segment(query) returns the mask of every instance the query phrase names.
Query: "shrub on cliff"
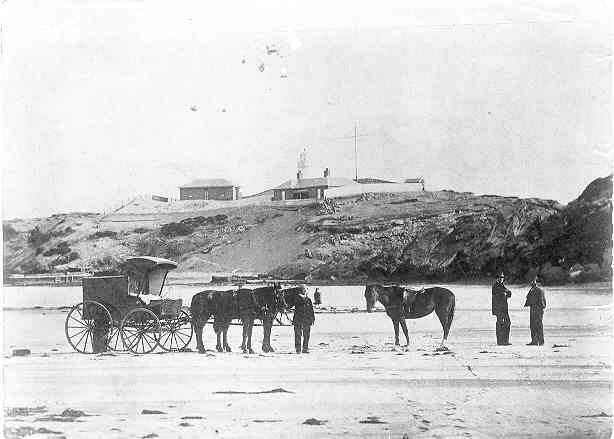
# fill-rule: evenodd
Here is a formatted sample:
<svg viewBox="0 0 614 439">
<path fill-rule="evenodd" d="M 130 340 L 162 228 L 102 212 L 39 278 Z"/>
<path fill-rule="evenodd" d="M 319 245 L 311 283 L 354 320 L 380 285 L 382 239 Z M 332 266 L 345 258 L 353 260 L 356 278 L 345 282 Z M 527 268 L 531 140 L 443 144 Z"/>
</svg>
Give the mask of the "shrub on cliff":
<svg viewBox="0 0 614 439">
<path fill-rule="evenodd" d="M 163 242 L 160 238 L 154 237 L 143 236 L 139 236 L 134 242 L 132 246 L 134 252 L 136 256 L 162 256 Z"/>
<path fill-rule="evenodd" d="M 32 274 L 38 274 L 51 272 L 50 271 L 49 267 L 42 264 L 35 258 L 30 258 L 20 264 L 14 271 L 15 273 Z"/>
<path fill-rule="evenodd" d="M 183 219 L 179 223 L 189 226 L 194 229 L 195 228 L 210 225 L 220 225 L 225 224 L 229 221 L 227 215 L 221 214 L 208 217 L 201 216 Z"/>
<path fill-rule="evenodd" d="M 194 243 L 187 241 L 168 241 L 163 244 L 163 248 L 162 250 L 164 257 L 173 260 L 178 260 L 185 254 L 196 249 L 196 247 Z"/>
<path fill-rule="evenodd" d="M 103 230 L 105 231 L 98 231 L 88 237 L 88 239 L 96 239 L 108 237 L 108 238 L 115 239 L 117 238 L 117 232 L 108 230 Z"/>
<path fill-rule="evenodd" d="M 3 224 L 3 241 L 9 241 L 17 236 L 18 236 L 18 232 L 9 224 Z"/>
<path fill-rule="evenodd" d="M 124 261 L 113 255 L 106 254 L 96 259 L 91 262 L 90 267 L 96 273 L 103 273 L 118 274 Z"/>
<path fill-rule="evenodd" d="M 28 242 L 31 246 L 35 248 L 40 246 L 48 241 L 51 237 L 51 233 L 42 232 L 38 226 L 37 226 L 29 232 Z"/>
<path fill-rule="evenodd" d="M 183 236 L 191 234 L 194 230 L 193 226 L 185 223 L 179 223 L 174 222 L 165 224 L 161 227 L 160 232 L 163 236 L 168 237 Z"/>
<path fill-rule="evenodd" d="M 64 255 L 65 255 L 71 252 L 71 249 L 66 241 L 62 241 L 57 244 L 57 246 L 49 249 L 43 253 L 43 256 Z"/>
<path fill-rule="evenodd" d="M 51 266 L 63 265 L 68 263 L 77 259 L 79 259 L 79 255 L 77 252 L 73 251 L 69 253 L 68 254 L 59 256 L 59 257 L 52 261 L 50 263 Z"/>
</svg>

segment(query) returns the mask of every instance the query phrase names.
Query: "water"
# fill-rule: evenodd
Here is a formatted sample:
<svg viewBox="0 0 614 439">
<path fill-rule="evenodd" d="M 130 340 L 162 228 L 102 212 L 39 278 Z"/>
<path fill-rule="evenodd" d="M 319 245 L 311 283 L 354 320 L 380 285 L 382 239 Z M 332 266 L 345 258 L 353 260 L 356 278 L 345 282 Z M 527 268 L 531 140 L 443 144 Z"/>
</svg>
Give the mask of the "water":
<svg viewBox="0 0 614 439">
<path fill-rule="evenodd" d="M 37 307 L 50 308 L 72 306 L 83 301 L 81 287 L 23 286 L 3 287 L 3 309 L 24 309 Z M 575 285 L 545 288 L 549 310 L 563 310 L 568 311 L 609 307 L 612 302 L 612 290 L 609 284 L 598 283 L 579 286 Z M 340 286 L 308 286 L 308 293 L 312 297 L 316 287 L 321 290 L 324 307 L 333 307 L 339 310 L 365 309 L 364 285 Z M 462 285 L 448 284 L 443 286 L 449 289 L 456 295 L 456 310 L 476 311 L 491 309 L 491 293 L 489 285 Z M 210 286 L 172 285 L 165 287 L 162 296 L 183 299 L 184 305 L 189 305 L 192 295 L 206 289 L 229 290 L 233 286 Z M 522 310 L 528 289 L 526 285 L 510 286 L 513 296 L 508 302 L 510 310 Z"/>
</svg>

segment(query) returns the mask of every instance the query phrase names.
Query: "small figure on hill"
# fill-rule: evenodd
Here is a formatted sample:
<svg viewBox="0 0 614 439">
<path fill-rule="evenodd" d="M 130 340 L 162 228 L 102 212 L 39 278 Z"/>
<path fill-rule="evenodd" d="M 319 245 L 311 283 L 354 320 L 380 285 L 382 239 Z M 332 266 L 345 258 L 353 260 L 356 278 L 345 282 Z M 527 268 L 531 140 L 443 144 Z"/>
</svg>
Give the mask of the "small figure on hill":
<svg viewBox="0 0 614 439">
<path fill-rule="evenodd" d="M 526 298 L 525 307 L 530 306 L 530 320 L 531 342 L 526 345 L 531 346 L 541 346 L 544 344 L 543 323 L 543 315 L 546 304 L 545 293 L 537 284 L 539 279 L 535 278 L 531 283 L 531 287 Z"/>
<path fill-rule="evenodd" d="M 314 305 L 321 305 L 322 303 L 321 293 L 319 290 L 319 288 L 316 288 L 314 294 L 314 302 L 313 300 Z"/>
<path fill-rule="evenodd" d="M 511 297 L 511 292 L 504 286 L 504 274 L 500 273 L 496 281 L 492 287 L 492 315 L 497 316 L 496 329 L 497 345 L 511 345 L 509 338 L 511 322 L 509 316 L 507 299 Z"/>
<path fill-rule="evenodd" d="M 306 289 L 303 285 L 301 292 L 295 306 L 293 320 L 295 340 L 295 345 L 296 353 L 309 353 L 309 342 L 311 326 L 315 323 L 315 316 L 311 299 L 306 295 Z"/>
</svg>

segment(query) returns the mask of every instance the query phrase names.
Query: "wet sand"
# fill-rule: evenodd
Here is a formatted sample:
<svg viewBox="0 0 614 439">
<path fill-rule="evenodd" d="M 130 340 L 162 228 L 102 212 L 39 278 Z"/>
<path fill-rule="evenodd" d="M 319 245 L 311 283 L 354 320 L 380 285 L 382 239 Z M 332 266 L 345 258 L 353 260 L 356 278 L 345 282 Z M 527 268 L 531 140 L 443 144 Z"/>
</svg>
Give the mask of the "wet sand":
<svg viewBox="0 0 614 439">
<path fill-rule="evenodd" d="M 435 315 L 409 322 L 410 348 L 393 350 L 391 325 L 385 314 L 318 314 L 309 355 L 294 355 L 291 327 L 275 327 L 272 336 L 277 353 L 246 355 L 239 353 L 240 327 L 232 326 L 228 337 L 235 352 L 223 354 L 212 352 L 157 353 L 137 356 L 128 353 L 89 355 L 73 353 L 63 337 L 64 310 L 13 310 L 4 312 L 5 333 L 4 348 L 5 408 L 45 407 L 37 413 L 17 412 L 5 417 L 5 432 L 10 435 L 42 430 L 35 437 L 99 438 L 152 437 L 168 438 L 337 437 L 537 437 L 610 437 L 612 429 L 611 310 L 609 306 L 575 312 L 552 310 L 545 318 L 546 346 L 540 347 L 524 346 L 529 341 L 528 312 L 512 311 L 512 347 L 497 347 L 494 342 L 494 320 L 484 310 L 459 312 L 453 324 L 447 352 L 436 351 L 441 331 Z M 31 356 L 5 358 L 15 346 L 31 348 Z M 205 347 L 212 349 L 215 343 L 212 328 L 205 327 Z M 82 411 L 90 416 L 60 416 L 68 408 Z M 255 328 L 254 348 L 260 352 L 261 328 Z M 160 413 L 143 415 L 143 410 Z"/>
</svg>

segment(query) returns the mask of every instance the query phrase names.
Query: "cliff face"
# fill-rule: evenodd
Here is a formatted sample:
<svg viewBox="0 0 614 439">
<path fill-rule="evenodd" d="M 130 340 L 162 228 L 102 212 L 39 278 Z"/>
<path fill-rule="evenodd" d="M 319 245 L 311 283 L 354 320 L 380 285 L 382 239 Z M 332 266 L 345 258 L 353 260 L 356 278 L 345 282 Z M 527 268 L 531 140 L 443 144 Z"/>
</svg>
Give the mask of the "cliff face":
<svg viewBox="0 0 614 439">
<path fill-rule="evenodd" d="M 270 206 L 247 206 L 156 218 L 156 222 L 139 222 L 138 217 L 109 223 L 96 214 L 66 214 L 39 220 L 3 222 L 5 273 L 59 270 L 83 266 L 93 269 L 116 269 L 127 255 L 150 254 L 178 260 L 181 269 L 189 271 L 267 271 L 278 277 L 313 280 L 359 282 L 370 279 L 397 281 L 484 279 L 504 270 L 510 280 L 524 280 L 539 273 L 544 281 L 554 283 L 610 278 L 612 239 L 612 176 L 593 181 L 576 200 L 565 207 L 551 200 L 525 199 L 445 191 L 396 194 L 366 194 L 360 197 L 332 200 L 290 211 Z"/>
<path fill-rule="evenodd" d="M 299 277 L 303 275 L 325 279 L 332 277 L 400 280 L 436 280 L 448 281 L 492 277 L 502 270 L 513 281 L 527 280 L 537 275 L 546 283 L 611 279 L 612 243 L 612 176 L 592 181 L 578 198 L 565 207 L 548 200 L 510 198 L 449 193 L 431 194 L 433 199 L 402 196 L 380 196 L 378 201 L 371 201 L 378 211 L 365 212 L 360 206 L 365 200 L 356 200 L 354 207 L 347 209 L 349 201 L 341 202 L 337 210 L 348 213 L 307 220 L 305 226 L 310 232 L 311 258 L 305 256 L 275 271 L 279 275 Z M 392 205 L 405 206 L 402 211 L 378 216 Z M 363 212 L 357 219 L 351 215 L 353 211 Z"/>
<path fill-rule="evenodd" d="M 278 269 L 275 273 L 297 277 L 304 274 L 313 278 L 327 279 L 332 276 L 356 280 L 361 279 L 417 280 L 436 279 L 446 281 L 490 277 L 503 270 L 514 278 L 525 276 L 529 262 L 524 255 L 534 247 L 523 238 L 533 223 L 559 213 L 561 207 L 554 201 L 511 198 L 442 192 L 410 198 L 405 195 L 382 195 L 370 200 L 360 199 L 353 201 L 348 200 L 337 203 L 337 214 L 308 220 L 303 225 L 311 234 L 308 244 L 310 252 L 292 263 Z"/>
<path fill-rule="evenodd" d="M 544 221 L 538 221 L 529 229 L 527 238 L 535 241 L 537 245 L 528 255 L 535 265 L 556 267 L 558 266 L 573 271 L 576 265 L 580 278 L 594 279 L 603 278 L 611 278 L 612 246 L 612 176 L 597 179 L 590 183 L 578 198 L 570 203 L 558 213 L 549 217 Z M 551 272 L 552 282 L 564 281 L 566 276 L 555 269 Z"/>
</svg>

